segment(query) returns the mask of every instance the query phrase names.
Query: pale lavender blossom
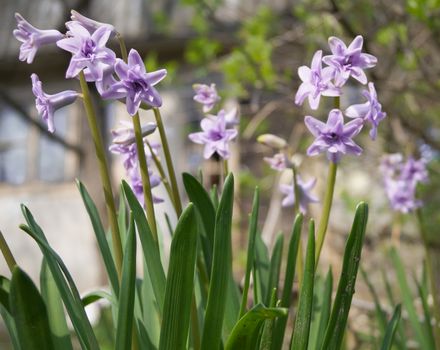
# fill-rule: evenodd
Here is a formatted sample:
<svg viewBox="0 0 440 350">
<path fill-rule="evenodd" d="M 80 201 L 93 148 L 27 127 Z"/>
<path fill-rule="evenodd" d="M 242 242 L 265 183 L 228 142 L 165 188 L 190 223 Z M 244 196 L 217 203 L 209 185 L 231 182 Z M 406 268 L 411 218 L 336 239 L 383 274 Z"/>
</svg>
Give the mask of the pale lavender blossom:
<svg viewBox="0 0 440 350">
<path fill-rule="evenodd" d="M 218 116 L 211 116 L 204 118 L 201 122 L 201 132 L 192 133 L 188 136 L 190 140 L 196 143 L 205 145 L 204 151 L 203 155 L 205 159 L 209 159 L 215 152 L 224 159 L 228 159 L 230 157 L 229 142 L 235 138 L 238 134 L 237 130 L 230 128 L 229 130 L 227 127 L 225 118 L 223 114 L 219 114 Z"/>
<path fill-rule="evenodd" d="M 113 137 L 112 144 L 124 144 L 129 145 L 135 143 L 135 134 L 134 130 L 133 123 L 125 120 L 121 120 L 118 127 L 112 130 L 111 131 Z M 145 137 L 151 134 L 155 131 L 157 126 L 156 123 L 150 122 L 142 126 L 141 129 L 142 137 Z"/>
<path fill-rule="evenodd" d="M 297 184 L 300 198 L 299 203 L 299 207 L 301 212 L 305 214 L 310 203 L 316 203 L 320 200 L 310 192 L 316 184 L 316 178 L 312 179 L 306 182 L 303 181 L 299 175 L 297 177 Z M 285 184 L 280 184 L 280 191 L 286 196 L 282 201 L 282 206 L 285 207 L 293 206 L 296 203 L 294 187 L 293 183 L 289 185 Z"/>
<path fill-rule="evenodd" d="M 321 95 L 326 96 L 340 96 L 341 92 L 339 88 L 335 87 L 331 81 L 333 77 L 333 70 L 329 67 L 322 68 L 322 51 L 320 50 L 314 54 L 310 68 L 306 66 L 302 66 L 298 68 L 298 74 L 302 82 L 295 96 L 295 103 L 298 105 L 302 105 L 307 96 L 311 108 L 315 110 L 318 108 Z"/>
<path fill-rule="evenodd" d="M 98 81 L 103 79 L 104 72 L 114 65 L 116 56 L 114 52 L 105 46 L 111 34 L 111 29 L 107 26 L 102 26 L 92 33 L 91 33 L 78 22 L 70 22 L 66 24 L 69 30 L 70 36 L 57 42 L 59 47 L 73 54 L 68 68 L 66 72 L 66 78 L 71 78 L 75 77 L 84 69 L 88 81 Z"/>
<path fill-rule="evenodd" d="M 401 172 L 400 178 L 407 181 L 417 183 L 419 182 L 426 183 L 429 181 L 428 171 L 426 167 L 426 162 L 422 159 L 416 160 L 411 156 L 403 166 Z"/>
<path fill-rule="evenodd" d="M 217 92 L 215 84 L 208 85 L 204 84 L 193 84 L 193 88 L 196 94 L 193 98 L 195 101 L 203 105 L 203 112 L 206 113 L 210 111 L 220 99 Z"/>
<path fill-rule="evenodd" d="M 113 25 L 106 23 L 99 22 L 90 18 L 87 17 L 74 10 L 71 10 L 71 20 L 78 23 L 88 30 L 91 33 L 95 32 L 98 28 L 103 27 L 108 27 L 111 31 L 111 36 L 112 36 L 116 35 L 116 31 Z M 65 24 L 69 24 L 73 22 L 68 22 Z"/>
<path fill-rule="evenodd" d="M 395 177 L 398 172 L 399 174 L 401 170 L 403 165 L 403 158 L 402 154 L 398 153 L 393 153 L 395 154 L 389 154 L 385 155 L 382 157 L 379 169 L 384 177 L 389 178 Z"/>
<path fill-rule="evenodd" d="M 264 161 L 268 163 L 271 168 L 277 171 L 282 171 L 286 169 L 288 161 L 287 156 L 283 153 L 277 153 L 272 157 L 263 157 Z"/>
<path fill-rule="evenodd" d="M 130 181 L 132 189 L 135 195 L 139 202 L 140 203 L 144 206 L 145 204 L 144 200 L 144 196 L 142 180 L 141 176 L 138 170 L 136 168 L 137 172 L 133 172 L 132 176 L 130 176 Z M 161 182 L 160 177 L 156 175 L 149 171 L 150 180 L 150 184 L 151 188 L 157 187 Z M 153 203 L 158 204 L 164 202 L 164 200 L 163 199 L 152 194 L 153 202 Z"/>
<path fill-rule="evenodd" d="M 385 187 L 386 193 L 391 205 L 392 209 L 404 213 L 408 213 L 422 206 L 422 201 L 416 199 L 415 195 L 416 190 L 416 186 L 414 182 L 398 179 L 386 179 L 385 183 Z"/>
<path fill-rule="evenodd" d="M 341 111 L 337 109 L 334 109 L 330 111 L 327 122 L 326 124 L 310 116 L 305 116 L 305 123 L 307 127 L 312 134 L 316 138 L 307 151 L 308 156 L 314 156 L 326 151 L 329 160 L 335 163 L 338 163 L 342 155 L 348 154 L 359 155 L 362 153 L 362 148 L 351 139 L 358 134 L 362 128 L 363 123 L 361 119 L 358 118 L 351 121 L 344 125 L 343 115 Z"/>
<path fill-rule="evenodd" d="M 112 143 L 114 144 L 110 145 L 109 149 L 112 153 L 121 155 L 123 158 L 123 165 L 127 172 L 128 171 L 129 171 L 137 166 L 138 161 L 137 152 L 137 148 L 135 143 L 129 144 L 122 144 Z"/>
<path fill-rule="evenodd" d="M 368 85 L 369 91 L 364 89 L 363 95 L 368 101 L 362 104 L 356 104 L 349 107 L 345 110 L 345 115 L 351 118 L 362 118 L 365 124 L 367 122 L 372 125 L 372 129 L 370 130 L 369 134 L 372 140 L 375 140 L 377 133 L 377 129 L 380 122 L 386 117 L 386 113 L 382 111 L 382 107 L 378 100 L 376 91 L 373 83 L 369 82 Z"/>
<path fill-rule="evenodd" d="M 64 37 L 64 35 L 58 31 L 53 29 L 49 30 L 42 30 L 38 29 L 33 26 L 22 17 L 19 13 L 15 13 L 15 17 L 17 22 L 17 28 L 13 32 L 14 37 L 21 42 L 19 57 L 19 61 L 25 61 L 29 64 L 33 62 L 35 56 L 39 48 L 44 45 L 55 44 L 56 42 Z"/>
<path fill-rule="evenodd" d="M 40 116 L 47 125 L 48 127 L 48 131 L 52 133 L 55 131 L 54 119 L 54 115 L 55 111 L 74 102 L 79 95 L 76 91 L 68 90 L 63 91 L 55 94 L 48 94 L 43 91 L 42 83 L 41 82 L 36 74 L 31 74 L 32 86 L 32 91 L 35 97 L 35 101 L 37 110 Z"/>
<path fill-rule="evenodd" d="M 121 59 L 117 59 L 115 65 L 115 71 L 120 80 L 109 87 L 101 96 L 106 99 L 117 99 L 126 98 L 126 105 L 128 113 L 132 116 L 136 114 L 142 101 L 152 107 L 160 107 L 163 103 L 158 91 L 153 87 L 166 77 L 167 71 L 164 69 L 148 73 L 146 71 L 144 63 L 137 50 L 131 49 L 128 56 L 128 64 Z"/>
<path fill-rule="evenodd" d="M 328 40 L 332 55 L 324 56 L 322 60 L 333 69 L 334 73 L 335 85 L 341 88 L 349 78 L 351 76 L 363 84 L 367 84 L 367 78 L 364 69 L 371 68 L 375 66 L 377 62 L 377 58 L 370 54 L 362 53 L 363 41 L 363 37 L 359 35 L 347 47 L 343 41 L 336 37 L 330 37 Z"/>
<path fill-rule="evenodd" d="M 226 122 L 227 127 L 231 127 L 235 126 L 239 124 L 239 119 L 238 108 L 236 107 L 234 108 L 233 108 L 227 112 L 224 110 L 223 109 L 218 112 L 218 115 L 223 114 Z"/>
</svg>

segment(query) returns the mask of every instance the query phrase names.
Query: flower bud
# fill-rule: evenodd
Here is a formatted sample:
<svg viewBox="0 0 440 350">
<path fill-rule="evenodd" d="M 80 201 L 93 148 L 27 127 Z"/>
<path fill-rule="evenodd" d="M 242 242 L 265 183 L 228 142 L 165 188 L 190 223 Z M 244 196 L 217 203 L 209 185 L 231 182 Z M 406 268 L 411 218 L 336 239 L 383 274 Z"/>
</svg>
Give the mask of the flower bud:
<svg viewBox="0 0 440 350">
<path fill-rule="evenodd" d="M 258 142 L 272 148 L 277 149 L 282 149 L 286 147 L 287 146 L 287 142 L 283 139 L 275 135 L 271 134 L 262 134 L 264 135 L 260 135 L 257 139 Z"/>
</svg>

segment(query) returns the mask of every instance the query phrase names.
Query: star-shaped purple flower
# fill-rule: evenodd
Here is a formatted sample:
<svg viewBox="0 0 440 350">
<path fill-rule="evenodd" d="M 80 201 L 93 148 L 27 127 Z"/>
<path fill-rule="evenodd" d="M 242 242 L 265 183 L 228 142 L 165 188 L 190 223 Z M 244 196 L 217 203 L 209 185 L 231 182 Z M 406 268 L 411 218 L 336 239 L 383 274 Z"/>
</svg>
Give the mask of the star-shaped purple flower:
<svg viewBox="0 0 440 350">
<path fill-rule="evenodd" d="M 378 100 L 376 91 L 373 83 L 368 83 L 369 91 L 365 90 L 363 91 L 363 95 L 368 101 L 362 104 L 356 104 L 349 107 L 345 110 L 345 115 L 351 118 L 361 118 L 372 125 L 372 129 L 370 130 L 369 134 L 372 140 L 375 140 L 377 133 L 377 129 L 380 122 L 386 117 L 386 113 L 382 111 L 382 107 Z"/>
<path fill-rule="evenodd" d="M 306 182 L 303 181 L 299 175 L 297 177 L 297 184 L 299 192 L 300 198 L 300 210 L 304 215 L 307 211 L 308 205 L 311 203 L 316 203 L 320 200 L 310 192 L 314 187 L 316 183 L 316 178 L 310 180 Z M 289 185 L 285 184 L 280 184 L 280 190 L 285 196 L 282 202 L 282 206 L 285 207 L 293 206 L 295 203 L 295 194 L 294 187 L 293 183 Z"/>
<path fill-rule="evenodd" d="M 362 149 L 351 139 L 359 133 L 362 128 L 363 124 L 362 120 L 359 118 L 353 120 L 344 125 L 343 115 L 341 111 L 337 109 L 332 109 L 329 114 L 328 119 L 326 124 L 310 116 L 305 116 L 305 124 L 309 130 L 316 138 L 310 147 L 308 148 L 307 153 L 310 156 L 314 156 L 326 151 L 329 160 L 335 163 L 338 163 L 342 155 L 349 154 L 359 155 L 362 153 Z"/>
<path fill-rule="evenodd" d="M 332 54 L 333 55 L 323 56 L 323 62 L 334 69 L 335 86 L 342 87 L 349 78 L 351 76 L 363 84 L 367 84 L 367 78 L 363 69 L 371 68 L 375 66 L 377 62 L 377 58 L 374 56 L 366 53 L 362 53 L 363 37 L 358 35 L 347 48 L 343 41 L 336 37 L 330 37 L 328 41 Z"/>
<path fill-rule="evenodd" d="M 426 167 L 426 162 L 422 159 L 417 160 L 412 157 L 411 156 L 403 166 L 401 172 L 400 178 L 407 181 L 416 183 L 420 182 L 427 183 L 429 179 L 428 171 Z"/>
<path fill-rule="evenodd" d="M 43 91 L 42 84 L 37 75 L 32 73 L 31 77 L 32 81 L 32 91 L 35 97 L 35 101 L 37 110 L 39 114 L 46 123 L 48 127 L 49 132 L 53 133 L 55 131 L 54 120 L 54 115 L 55 111 L 61 108 L 74 102 L 79 94 L 75 91 L 69 90 L 63 91 L 53 95 L 47 94 Z"/>
<path fill-rule="evenodd" d="M 314 54 L 310 68 L 306 66 L 302 66 L 298 68 L 298 74 L 302 81 L 302 82 L 295 96 L 295 104 L 302 105 L 306 97 L 308 97 L 310 107 L 315 110 L 318 108 L 321 95 L 326 96 L 340 96 L 340 89 L 335 87 L 331 81 L 333 77 L 333 70 L 329 67 L 322 68 L 322 51 L 320 50 Z"/>
<path fill-rule="evenodd" d="M 215 84 L 208 85 L 204 84 L 193 84 L 193 88 L 196 94 L 193 98 L 195 101 L 203 105 L 203 112 L 206 113 L 210 111 L 220 99 L 217 92 Z"/>
<path fill-rule="evenodd" d="M 103 79 L 104 71 L 114 64 L 116 56 L 114 52 L 105 46 L 112 32 L 110 26 L 101 26 L 91 34 L 86 28 L 82 26 L 79 22 L 74 21 L 66 24 L 69 30 L 70 37 L 58 41 L 57 45 L 61 48 L 73 54 L 68 68 L 66 72 L 66 78 L 71 78 L 76 77 L 83 69 L 88 81 L 99 81 Z"/>
<path fill-rule="evenodd" d="M 223 114 L 216 116 L 205 117 L 201 122 L 201 132 L 192 133 L 188 136 L 190 140 L 196 143 L 205 145 L 204 151 L 203 155 L 205 159 L 209 159 L 216 152 L 221 158 L 227 159 L 230 157 L 229 146 L 229 142 L 237 136 L 237 130 L 227 128 L 226 121 Z"/>
<path fill-rule="evenodd" d="M 422 206 L 422 201 L 416 199 L 415 195 L 416 193 L 416 187 L 415 183 L 403 180 L 397 179 L 386 179 L 385 184 L 385 190 L 391 206 L 393 210 L 402 212 L 403 213 L 408 213 Z"/>
<path fill-rule="evenodd" d="M 131 49 L 128 56 L 128 64 L 120 59 L 116 59 L 115 70 L 120 80 L 111 85 L 106 91 L 102 93 L 102 97 L 106 99 L 117 99 L 126 98 L 126 105 L 128 113 L 132 116 L 136 114 L 142 101 L 153 107 L 160 107 L 162 104 L 162 99 L 158 92 L 153 86 L 164 79 L 167 73 L 165 69 L 147 73 L 142 59 L 136 50 Z"/>
<path fill-rule="evenodd" d="M 15 17 L 17 22 L 17 28 L 12 32 L 16 39 L 22 42 L 22 45 L 20 46 L 19 61 L 25 61 L 29 64 L 33 62 L 35 56 L 39 48 L 44 45 L 53 44 L 65 36 L 57 30 L 42 30 L 38 29 L 33 26 L 22 17 L 19 13 L 15 13 Z"/>
</svg>

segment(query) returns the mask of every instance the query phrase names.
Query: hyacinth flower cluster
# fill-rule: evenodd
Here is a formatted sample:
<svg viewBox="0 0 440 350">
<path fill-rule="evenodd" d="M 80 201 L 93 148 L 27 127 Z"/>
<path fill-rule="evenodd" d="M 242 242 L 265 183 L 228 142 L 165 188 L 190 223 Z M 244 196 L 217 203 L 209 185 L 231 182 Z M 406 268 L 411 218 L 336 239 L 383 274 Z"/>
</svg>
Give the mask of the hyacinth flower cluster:
<svg viewBox="0 0 440 350">
<path fill-rule="evenodd" d="M 135 116 L 143 102 L 149 109 L 162 106 L 162 99 L 154 86 L 166 77 L 166 70 L 162 69 L 154 72 L 147 72 L 142 59 L 137 51 L 132 49 L 129 53 L 126 61 L 116 57 L 116 53 L 107 47 L 109 40 L 118 34 L 112 25 L 98 22 L 84 16 L 72 10 L 71 21 L 66 23 L 67 33 L 63 34 L 56 30 L 43 30 L 35 28 L 24 19 L 20 14 L 16 14 L 17 28 L 13 33 L 16 38 L 22 42 L 19 59 L 28 63 L 32 63 L 37 52 L 42 46 L 52 44 L 72 54 L 65 78 L 79 78 L 82 73 L 86 82 L 94 83 L 98 92 L 103 99 L 120 100 L 125 100 L 127 110 L 130 116 Z M 133 128 L 124 123 L 123 127 L 112 132 L 115 137 L 114 143 L 110 148 L 111 152 L 123 155 L 124 165 L 134 190 L 139 199 L 143 203 L 143 189 Z M 36 74 L 31 74 L 32 90 L 35 96 L 35 100 L 38 113 L 47 125 L 49 133 L 55 132 L 54 114 L 57 110 L 74 102 L 82 94 L 71 90 L 62 91 L 54 94 L 49 94 L 44 91 L 42 82 Z M 153 174 L 149 167 L 151 187 L 156 187 L 160 182 L 160 177 Z M 147 124 L 142 130 L 143 136 L 153 131 L 151 124 Z M 144 149 L 147 156 L 147 163 L 151 164 L 151 155 L 148 149 Z M 153 197 L 155 203 L 161 202 L 161 198 Z"/>
<path fill-rule="evenodd" d="M 405 162 L 402 154 L 397 153 L 384 156 L 381 162 L 380 169 L 383 179 L 384 188 L 391 207 L 394 211 L 406 214 L 413 211 L 422 206 L 422 201 L 416 198 L 416 191 L 418 183 L 427 183 L 429 180 L 426 161 L 422 159 L 417 160 L 410 156 Z"/>
<path fill-rule="evenodd" d="M 234 108 L 227 112 L 221 108 L 216 115 L 212 114 L 208 114 L 216 105 L 220 98 L 216 89 L 215 84 L 208 85 L 202 84 L 194 84 L 193 88 L 195 92 L 194 100 L 202 105 L 202 109 L 205 114 L 200 124 L 202 131 L 189 134 L 188 136 L 191 141 L 195 143 L 204 145 L 203 157 L 208 160 L 215 154 L 226 161 L 230 156 L 229 143 L 237 137 L 238 132 L 234 127 L 239 123 L 238 116 L 238 109 Z"/>
</svg>

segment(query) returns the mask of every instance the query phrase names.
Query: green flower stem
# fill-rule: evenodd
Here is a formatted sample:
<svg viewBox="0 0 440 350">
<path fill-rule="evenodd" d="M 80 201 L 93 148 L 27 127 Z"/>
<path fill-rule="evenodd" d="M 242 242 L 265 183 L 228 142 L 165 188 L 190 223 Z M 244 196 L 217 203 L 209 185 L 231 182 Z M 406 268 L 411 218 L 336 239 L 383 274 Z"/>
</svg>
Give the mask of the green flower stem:
<svg viewBox="0 0 440 350">
<path fill-rule="evenodd" d="M 315 259 L 315 269 L 318 264 L 328 225 L 329 218 L 332 204 L 334 190 L 337 170 L 337 164 L 330 161 L 328 174 L 327 179 L 327 186 L 326 193 L 324 199 L 321 216 L 317 232 L 316 250 Z"/>
<path fill-rule="evenodd" d="M 303 278 L 303 256 L 302 241 L 301 236 L 300 234 L 299 243 L 299 247 L 298 251 L 296 265 L 297 263 L 298 289 L 300 290 L 302 284 Z M 295 165 L 292 164 L 293 182 L 295 199 L 294 206 L 294 218 L 299 212 L 300 207 L 300 203 L 299 199 L 300 199 L 299 189 L 297 181 L 297 171 Z"/>
<path fill-rule="evenodd" d="M 170 199 L 172 202 L 177 214 L 177 209 L 175 205 L 172 190 L 168 180 L 165 173 L 164 169 L 160 160 L 154 152 L 149 142 L 145 141 L 150 151 L 153 160 L 160 175 L 162 183 L 163 183 Z"/>
<path fill-rule="evenodd" d="M 229 160 L 225 159 L 223 161 L 223 175 L 225 180 L 226 178 L 229 173 L 229 166 L 228 161 Z"/>
<path fill-rule="evenodd" d="M 144 144 L 141 127 L 139 113 L 137 113 L 132 117 L 134 127 L 135 137 L 141 176 L 143 188 L 145 205 L 147 217 L 153 237 L 158 245 L 158 240 L 156 219 L 154 209 L 153 198 L 151 190 L 151 186 L 145 152 Z"/>
<path fill-rule="evenodd" d="M 174 168 L 173 163 L 171 157 L 169 146 L 160 112 L 159 108 L 153 108 L 153 110 L 155 117 L 161 140 L 165 158 L 172 190 L 177 214 L 179 217 L 182 211 L 182 206 L 179 192 Z"/>
<path fill-rule="evenodd" d="M 420 209 L 417 209 L 416 214 L 423 243 L 426 253 L 426 267 L 428 275 L 430 282 L 431 293 L 433 298 L 433 307 L 435 323 L 434 324 L 434 331 L 436 347 L 438 349 L 440 349 L 440 296 L 438 288 L 437 289 L 435 274 L 433 270 L 433 264 L 431 252 L 429 246 L 429 242 L 423 219 L 422 212 Z"/>
<path fill-rule="evenodd" d="M 128 60 L 128 56 L 126 47 L 125 42 L 121 34 L 119 33 L 117 33 L 116 36 L 117 39 L 119 44 L 122 57 L 125 62 L 129 61 Z"/>
<path fill-rule="evenodd" d="M 15 259 L 3 235 L 1 231 L 0 232 L 0 249 L 5 259 L 9 269 L 12 274 L 13 269 L 17 264 Z"/>
<path fill-rule="evenodd" d="M 100 131 L 98 126 L 95 112 L 93 106 L 89 89 L 83 73 L 82 71 L 79 76 L 83 97 L 83 101 L 89 126 L 95 147 L 95 150 L 98 161 L 99 168 L 104 194 L 108 217 L 109 218 L 112 237 L 112 241 L 118 275 L 119 279 L 121 278 L 122 260 L 122 246 L 118 223 L 117 219 L 115 203 L 111 183 L 105 152 Z"/>
</svg>

